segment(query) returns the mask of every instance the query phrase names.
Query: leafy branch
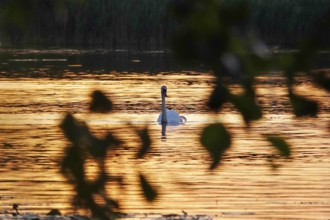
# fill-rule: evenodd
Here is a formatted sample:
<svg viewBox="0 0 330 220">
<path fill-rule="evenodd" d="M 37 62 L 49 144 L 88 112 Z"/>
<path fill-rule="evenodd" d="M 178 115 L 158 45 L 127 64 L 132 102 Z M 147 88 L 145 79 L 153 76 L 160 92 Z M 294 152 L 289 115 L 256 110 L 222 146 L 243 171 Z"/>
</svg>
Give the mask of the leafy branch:
<svg viewBox="0 0 330 220">
<path fill-rule="evenodd" d="M 123 178 L 119 177 L 114 177 L 107 172 L 106 167 L 106 161 L 108 158 L 109 152 L 113 152 L 123 145 L 123 142 L 109 132 L 103 138 L 99 138 L 93 135 L 86 123 L 77 119 L 71 114 L 67 114 L 63 120 L 60 126 L 64 134 L 70 143 L 66 150 L 65 155 L 61 163 L 61 173 L 67 178 L 68 182 L 74 186 L 76 194 L 71 202 L 74 207 L 86 209 L 91 211 L 92 216 L 102 219 L 113 219 L 115 216 L 115 211 L 120 208 L 119 202 L 107 196 L 107 191 L 106 187 L 109 182 L 115 182 L 120 185 L 124 185 Z M 95 91 L 92 95 L 92 99 L 90 105 L 91 112 L 102 113 L 109 113 L 112 109 L 112 101 L 106 97 L 104 93 L 100 91 Z M 140 149 L 137 150 L 137 159 L 142 158 L 151 147 L 151 140 L 149 136 L 148 128 L 142 129 L 135 129 L 137 134 L 141 141 Z M 157 191 L 148 181 L 144 174 L 138 173 L 141 188 L 147 201 L 151 202 L 157 198 Z M 88 161 L 92 161 L 96 162 L 98 170 L 94 178 L 88 178 L 86 172 L 86 166 L 88 166 Z"/>
<path fill-rule="evenodd" d="M 293 87 L 295 83 L 295 77 L 298 72 L 304 72 L 316 85 L 329 91 L 330 83 L 330 75 L 324 72 L 316 72 L 311 71 L 317 51 L 326 43 L 330 25 L 330 9 L 319 18 L 318 25 L 313 26 L 309 36 L 297 43 L 298 52 L 283 58 L 272 57 L 266 44 L 255 35 L 251 34 L 248 21 L 251 13 L 249 1 L 236 1 L 233 5 L 225 1 L 207 0 L 178 0 L 172 2 L 171 9 L 179 23 L 179 28 L 173 40 L 173 49 L 181 60 L 197 60 L 208 66 L 216 79 L 214 87 L 208 102 L 208 107 L 216 113 L 221 113 L 222 108 L 225 103 L 231 103 L 241 115 L 247 127 L 254 121 L 261 119 L 263 111 L 256 98 L 255 79 L 261 71 L 269 69 L 275 66 L 283 70 L 287 81 L 288 98 L 291 104 L 293 114 L 297 117 L 316 117 L 319 111 L 319 104 L 315 101 L 306 98 L 295 93 Z M 201 142 L 209 153 L 213 161 L 210 168 L 214 170 L 219 164 L 222 156 L 231 146 L 231 135 L 222 123 L 207 126 L 202 133 Z M 288 158 L 291 154 L 290 145 L 277 135 L 265 137 L 267 141 L 284 156 Z M 233 81 L 243 88 L 242 94 L 232 94 L 229 89 Z M 325 35 L 318 30 L 327 30 Z"/>
</svg>

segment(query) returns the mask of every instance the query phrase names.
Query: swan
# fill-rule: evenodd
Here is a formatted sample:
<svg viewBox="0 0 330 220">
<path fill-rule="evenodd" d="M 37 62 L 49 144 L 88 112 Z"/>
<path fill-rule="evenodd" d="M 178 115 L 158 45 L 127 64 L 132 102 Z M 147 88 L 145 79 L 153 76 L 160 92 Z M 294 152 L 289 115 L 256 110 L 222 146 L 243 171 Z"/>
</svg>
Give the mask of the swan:
<svg viewBox="0 0 330 220">
<path fill-rule="evenodd" d="M 175 110 L 172 110 L 166 109 L 166 103 L 165 99 L 167 96 L 167 88 L 165 85 L 161 87 L 161 91 L 162 107 L 162 111 L 158 117 L 157 121 L 159 124 L 163 124 L 174 125 L 184 124 L 187 120 L 184 116 L 180 116 Z"/>
</svg>

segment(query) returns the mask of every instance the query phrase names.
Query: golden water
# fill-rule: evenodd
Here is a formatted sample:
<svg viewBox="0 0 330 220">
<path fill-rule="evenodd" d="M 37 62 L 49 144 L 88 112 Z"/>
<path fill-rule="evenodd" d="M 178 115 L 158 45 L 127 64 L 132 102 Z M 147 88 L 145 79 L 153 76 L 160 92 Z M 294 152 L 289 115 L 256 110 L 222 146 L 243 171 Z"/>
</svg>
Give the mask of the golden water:
<svg viewBox="0 0 330 220">
<path fill-rule="evenodd" d="M 9 210 L 12 203 L 19 203 L 22 211 L 46 212 L 55 207 L 66 213 L 73 212 L 69 201 L 73 194 L 71 187 L 60 173 L 58 164 L 62 157 L 67 143 L 58 126 L 66 113 L 71 112 L 78 118 L 86 121 L 96 135 L 100 135 L 110 130 L 126 143 L 108 159 L 108 171 L 113 175 L 123 176 L 125 182 L 124 189 L 114 185 L 108 185 L 108 193 L 121 204 L 121 212 L 134 213 L 181 214 L 183 210 L 189 214 L 206 214 L 216 218 L 243 219 L 330 219 L 330 182 L 329 95 L 303 79 L 296 88 L 297 92 L 322 103 L 319 118 L 297 120 L 291 115 L 282 78 L 274 75 L 270 78 L 259 76 L 257 85 L 258 100 L 265 109 L 263 119 L 252 124 L 250 129 L 246 129 L 241 118 L 231 106 L 226 106 L 222 114 L 209 113 L 205 105 L 213 81 L 212 77 L 204 73 L 160 73 L 155 75 L 113 72 L 96 77 L 88 74 L 69 76 L 57 79 L 47 78 L 0 78 L 0 210 Z M 234 138 L 232 148 L 226 153 L 220 166 L 213 171 L 209 171 L 210 158 L 199 142 L 200 133 L 206 125 L 216 121 L 222 122 L 227 126 Z M 168 88 L 168 105 L 187 117 L 189 123 L 175 127 L 168 127 L 166 139 L 161 138 L 161 128 L 155 122 L 160 111 L 160 87 L 165 83 Z M 263 139 L 263 134 L 278 134 L 286 138 L 292 147 L 293 154 L 291 159 L 279 159 L 275 162 L 281 165 L 277 170 L 272 169 L 267 158 L 276 151 Z M 104 91 L 114 102 L 114 112 L 109 114 L 92 114 L 87 112 L 91 92 L 96 89 Z M 152 148 L 146 158 L 137 160 L 134 157 L 140 144 L 132 126 L 142 128 L 148 125 L 152 138 Z M 144 200 L 138 182 L 138 172 L 143 173 L 160 194 L 155 202 L 149 203 Z M 232 87 L 233 92 L 239 92 L 239 88 Z"/>
</svg>

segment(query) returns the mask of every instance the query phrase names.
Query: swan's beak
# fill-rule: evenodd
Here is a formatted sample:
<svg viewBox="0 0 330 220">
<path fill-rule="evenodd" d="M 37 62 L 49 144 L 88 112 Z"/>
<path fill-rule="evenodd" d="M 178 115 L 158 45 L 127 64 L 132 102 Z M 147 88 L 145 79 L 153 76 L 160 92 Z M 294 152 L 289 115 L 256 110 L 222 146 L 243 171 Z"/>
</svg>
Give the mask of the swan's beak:
<svg viewBox="0 0 330 220">
<path fill-rule="evenodd" d="M 168 97 L 167 92 L 165 89 L 165 97 Z"/>
</svg>

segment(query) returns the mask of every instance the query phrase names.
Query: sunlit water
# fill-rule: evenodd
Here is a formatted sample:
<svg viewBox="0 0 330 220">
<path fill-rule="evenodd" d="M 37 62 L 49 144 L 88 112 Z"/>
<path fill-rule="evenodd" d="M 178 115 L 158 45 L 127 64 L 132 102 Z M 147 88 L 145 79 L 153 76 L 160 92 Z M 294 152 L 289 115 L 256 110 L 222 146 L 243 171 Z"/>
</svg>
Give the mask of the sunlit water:
<svg viewBox="0 0 330 220">
<path fill-rule="evenodd" d="M 22 212 L 46 213 L 53 208 L 58 208 L 64 213 L 71 213 L 75 211 L 70 204 L 73 193 L 72 188 L 59 172 L 59 164 L 68 143 L 61 132 L 59 125 L 67 112 L 71 112 L 79 119 L 86 121 L 95 135 L 101 135 L 110 131 L 126 143 L 108 158 L 107 166 L 109 174 L 124 177 L 124 188 L 114 184 L 108 185 L 108 192 L 111 197 L 119 201 L 121 207 L 120 211 L 127 213 L 137 213 L 182 214 L 182 211 L 192 214 L 205 214 L 215 218 L 248 219 L 330 219 L 330 189 L 329 94 L 312 86 L 310 82 L 302 77 L 296 88 L 297 92 L 321 103 L 321 111 L 318 118 L 297 119 L 292 116 L 286 95 L 285 83 L 279 74 L 273 74 L 269 77 L 262 76 L 258 78 L 257 89 L 259 103 L 264 107 L 263 119 L 252 124 L 250 130 L 246 128 L 240 116 L 231 105 L 226 106 L 221 114 L 210 113 L 205 105 L 213 84 L 213 78 L 206 73 L 194 72 L 155 72 L 151 75 L 146 73 L 109 71 L 103 68 L 102 74 L 80 69 L 86 64 L 71 62 L 65 57 L 52 57 L 44 56 L 44 60 L 23 60 L 17 55 L 16 61 L 11 57 L 0 65 L 7 67 L 0 75 L 0 210 L 10 210 L 13 203 L 19 203 Z M 208 154 L 199 141 L 201 131 L 207 125 L 214 122 L 223 122 L 234 137 L 231 149 L 225 155 L 219 167 L 213 171 L 208 170 L 211 162 Z M 166 138 L 162 138 L 160 126 L 155 123 L 161 110 L 160 97 L 160 85 L 167 85 L 168 89 L 167 105 L 188 118 L 188 124 L 167 128 Z M 277 152 L 263 139 L 263 134 L 277 134 L 286 138 L 292 147 L 293 154 L 291 159 L 280 158 L 274 161 L 281 167 L 273 169 L 267 157 Z M 104 91 L 114 103 L 114 111 L 109 114 L 93 114 L 88 112 L 88 104 L 91 100 L 90 95 L 95 89 Z M 149 127 L 152 138 L 152 148 L 144 159 L 135 159 L 140 142 L 134 129 Z M 143 173 L 159 194 L 156 201 L 152 203 L 147 202 L 142 195 L 138 177 L 138 173 Z M 239 93 L 240 88 L 233 86 L 231 91 Z M 90 164 L 89 175 L 93 176 L 93 165 Z M 137 57 L 132 62 L 143 62 Z M 38 62 L 30 66 L 30 62 Z"/>
</svg>

